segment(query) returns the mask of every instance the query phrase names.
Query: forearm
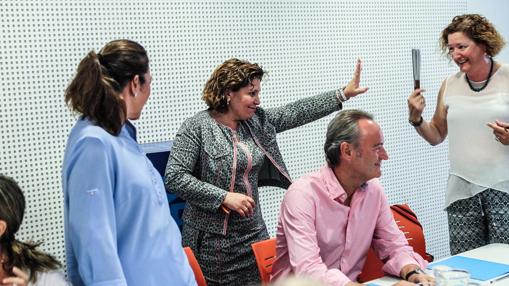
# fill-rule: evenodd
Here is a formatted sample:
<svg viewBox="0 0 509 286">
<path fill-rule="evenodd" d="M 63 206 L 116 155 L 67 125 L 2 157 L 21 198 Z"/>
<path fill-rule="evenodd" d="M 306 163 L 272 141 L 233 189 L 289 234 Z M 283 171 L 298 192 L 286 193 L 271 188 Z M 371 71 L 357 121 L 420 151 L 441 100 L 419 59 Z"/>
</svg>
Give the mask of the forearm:
<svg viewBox="0 0 509 286">
<path fill-rule="evenodd" d="M 384 272 L 397 276 L 400 276 L 401 269 L 406 265 L 414 264 L 424 269 L 427 265 L 427 262 L 418 254 L 414 252 L 413 248 L 409 245 L 407 239 L 396 223 L 393 216 L 386 198 L 382 198 L 380 211 L 372 243 L 374 249 L 378 257 L 383 261 L 385 261 L 383 268 Z"/>
<path fill-rule="evenodd" d="M 314 263 L 309 263 L 298 265 L 297 263 L 294 268 L 294 275 L 308 276 L 321 282 L 325 286 L 335 286 L 339 285 L 342 286 L 361 285 L 353 282 L 342 272 L 336 268 L 332 268 L 328 269 L 326 265 L 321 260 Z"/>
<path fill-rule="evenodd" d="M 339 104 L 334 90 L 310 97 L 304 98 L 282 106 L 274 108 L 270 108 L 266 110 L 266 115 L 269 122 L 276 128 L 276 132 L 280 132 L 306 124 L 319 119 L 341 109 L 341 105 Z"/>
<path fill-rule="evenodd" d="M 429 143 L 434 146 L 439 144 L 444 141 L 447 135 L 447 107 L 444 101 L 444 95 L 445 83 L 443 83 L 439 92 L 435 109 L 432 119 L 428 123 L 422 116 L 425 105 L 425 100 L 421 92 L 424 90 L 418 89 L 414 90 L 408 100 L 409 114 L 409 121 L 411 125 L 413 125 L 419 135 Z"/>
<path fill-rule="evenodd" d="M 94 196 L 86 195 L 73 195 L 69 197 L 68 221 L 66 239 L 69 239 L 76 260 L 78 265 L 80 279 L 87 285 L 92 285 L 99 282 L 108 281 L 109 285 L 127 285 L 125 279 L 120 258 L 117 252 L 118 247 L 116 239 L 117 234 L 114 209 L 112 205 L 111 197 L 106 196 L 101 190 L 94 190 L 98 193 Z M 86 193 L 86 190 L 79 190 L 80 193 Z"/>
<path fill-rule="evenodd" d="M 206 182 L 204 182 L 198 179 L 193 175 L 178 167 L 170 165 L 168 168 L 165 178 L 165 184 L 170 192 L 174 193 L 189 203 L 210 211 L 215 211 L 220 208 L 227 194 L 227 190 L 224 190 Z"/>
<path fill-rule="evenodd" d="M 401 270 L 400 275 L 404 280 L 414 284 L 421 285 L 434 285 L 435 279 L 432 277 L 426 274 L 419 265 L 413 264 L 409 264 L 404 266 Z"/>
<path fill-rule="evenodd" d="M 429 143 L 434 146 L 439 144 L 444 141 L 446 136 L 447 136 L 446 132 L 442 131 L 442 133 L 440 130 L 432 120 L 429 122 L 422 119 L 422 123 L 418 126 L 414 127 L 417 133 L 424 139 Z"/>
<path fill-rule="evenodd" d="M 406 265 L 401 269 L 399 277 L 406 278 L 408 274 L 415 270 L 420 269 L 420 266 L 415 264 L 410 264 Z"/>
<path fill-rule="evenodd" d="M 400 245 L 398 246 L 394 246 L 390 252 L 389 259 L 385 263 L 383 267 L 384 272 L 391 274 L 396 276 L 405 277 L 407 271 L 402 270 L 408 265 L 416 265 L 413 268 L 408 270 L 409 271 L 415 268 L 426 268 L 428 263 L 418 254 L 413 251 L 412 247 L 405 245 Z"/>
<path fill-rule="evenodd" d="M 200 168 L 200 156 L 203 144 L 206 144 L 199 133 L 199 129 L 195 128 L 196 122 L 192 121 L 185 121 L 176 135 L 166 168 L 164 179 L 165 186 L 169 192 L 174 193 L 189 203 L 209 211 L 216 211 L 221 205 L 227 193 L 227 191 L 197 177 L 196 170 Z"/>
</svg>

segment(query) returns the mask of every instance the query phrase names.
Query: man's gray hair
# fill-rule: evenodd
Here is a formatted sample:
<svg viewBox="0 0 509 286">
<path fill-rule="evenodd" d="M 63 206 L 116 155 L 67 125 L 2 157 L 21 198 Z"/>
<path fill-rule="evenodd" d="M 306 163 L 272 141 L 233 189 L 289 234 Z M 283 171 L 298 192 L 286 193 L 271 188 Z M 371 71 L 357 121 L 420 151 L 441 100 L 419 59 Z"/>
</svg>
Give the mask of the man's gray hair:
<svg viewBox="0 0 509 286">
<path fill-rule="evenodd" d="M 340 147 L 343 142 L 354 144 L 355 148 L 359 146 L 359 138 L 360 134 L 358 126 L 358 121 L 362 119 L 374 120 L 374 117 L 370 114 L 361 110 L 351 109 L 353 110 L 345 110 L 337 114 L 331 121 L 328 126 L 324 148 L 327 162 L 330 168 L 338 165 L 340 162 L 339 156 L 340 152 Z"/>
</svg>

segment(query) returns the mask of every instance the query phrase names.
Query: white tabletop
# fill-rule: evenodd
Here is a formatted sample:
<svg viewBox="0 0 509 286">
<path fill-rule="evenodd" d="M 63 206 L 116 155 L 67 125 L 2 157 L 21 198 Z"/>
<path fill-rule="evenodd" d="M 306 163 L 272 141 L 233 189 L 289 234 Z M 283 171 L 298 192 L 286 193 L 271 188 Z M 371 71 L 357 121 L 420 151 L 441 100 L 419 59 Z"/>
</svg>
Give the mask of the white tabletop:
<svg viewBox="0 0 509 286">
<path fill-rule="evenodd" d="M 494 243 L 475 249 L 458 254 L 465 257 L 475 258 L 498 263 L 509 264 L 509 244 Z M 392 277 L 385 276 L 379 279 L 373 280 L 366 283 L 367 284 L 371 283 L 382 286 L 388 286 L 397 283 L 399 279 Z M 496 286 L 505 286 L 509 285 L 509 277 L 504 278 L 489 285 Z"/>
</svg>

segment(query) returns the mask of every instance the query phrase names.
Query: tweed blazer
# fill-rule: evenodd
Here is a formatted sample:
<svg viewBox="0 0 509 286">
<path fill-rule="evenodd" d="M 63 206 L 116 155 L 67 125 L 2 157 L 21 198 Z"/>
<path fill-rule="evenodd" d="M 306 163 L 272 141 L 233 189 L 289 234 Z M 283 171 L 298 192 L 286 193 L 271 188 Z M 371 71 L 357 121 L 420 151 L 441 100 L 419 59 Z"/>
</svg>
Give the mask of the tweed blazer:
<svg viewBox="0 0 509 286">
<path fill-rule="evenodd" d="M 203 231 L 220 234 L 225 232 L 225 213 L 219 209 L 229 189 L 232 176 L 233 156 L 233 144 L 231 136 L 226 136 L 206 109 L 189 118 L 183 123 L 176 135 L 165 173 L 165 184 L 169 192 L 175 193 L 187 202 L 183 217 L 184 224 Z M 258 186 L 275 186 L 287 189 L 291 181 L 276 140 L 276 133 L 300 126 L 321 118 L 341 109 L 341 103 L 336 99 L 335 90 L 321 94 L 298 100 L 280 107 L 266 109 L 258 108 L 253 117 L 240 123 L 247 126 L 257 146 L 261 148 L 265 155 L 265 160 L 259 173 Z M 264 225 L 261 215 L 253 221 L 257 225 Z"/>
</svg>

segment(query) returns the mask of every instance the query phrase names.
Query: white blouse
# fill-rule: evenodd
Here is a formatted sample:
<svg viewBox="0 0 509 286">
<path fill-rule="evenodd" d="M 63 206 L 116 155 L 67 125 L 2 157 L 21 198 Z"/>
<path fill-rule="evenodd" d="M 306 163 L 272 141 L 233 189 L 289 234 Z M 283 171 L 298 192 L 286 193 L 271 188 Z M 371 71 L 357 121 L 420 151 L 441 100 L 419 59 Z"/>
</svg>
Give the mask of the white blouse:
<svg viewBox="0 0 509 286">
<path fill-rule="evenodd" d="M 492 76 L 485 89 L 479 92 L 475 92 L 470 89 L 463 72 L 459 72 L 447 78 L 445 85 L 444 94 L 445 103 L 448 110 L 447 119 L 449 142 L 450 173 L 446 198 L 446 207 L 455 201 L 473 196 L 486 189 L 491 188 L 509 193 L 509 147 L 496 141 L 492 129 L 487 126 L 487 122 L 493 122 L 497 119 L 509 123 L 509 65 L 502 65 Z"/>
<path fill-rule="evenodd" d="M 56 271 L 40 272 L 37 275 L 37 279 L 36 283 L 28 283 L 28 286 L 71 286 L 71 285 L 66 279 L 63 273 L 59 271 L 55 270 Z"/>
</svg>

